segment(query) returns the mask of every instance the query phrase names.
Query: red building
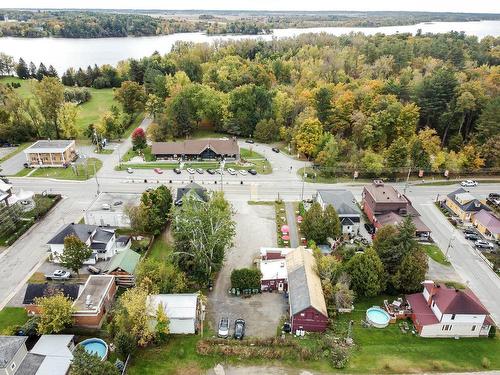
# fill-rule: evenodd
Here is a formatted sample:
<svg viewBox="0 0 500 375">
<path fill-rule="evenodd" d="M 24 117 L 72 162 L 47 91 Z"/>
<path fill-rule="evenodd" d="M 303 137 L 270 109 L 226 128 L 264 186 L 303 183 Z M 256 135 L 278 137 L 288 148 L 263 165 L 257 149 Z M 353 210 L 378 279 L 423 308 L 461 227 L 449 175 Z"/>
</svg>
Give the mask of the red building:
<svg viewBox="0 0 500 375">
<path fill-rule="evenodd" d="M 313 332 L 324 332 L 328 325 L 328 316 L 326 304 L 323 293 L 321 282 L 316 270 L 316 262 L 314 257 L 311 252 L 302 247 L 300 247 L 289 252 L 286 256 L 286 265 L 288 277 L 288 283 L 290 315 L 292 331 L 303 330 Z"/>
<path fill-rule="evenodd" d="M 422 221 L 418 212 L 412 205 L 406 196 L 400 193 L 390 185 L 385 185 L 383 181 L 379 180 L 374 180 L 372 184 L 365 186 L 362 193 L 362 207 L 369 220 L 376 229 L 388 224 L 397 225 L 401 223 L 405 216 L 411 216 L 416 229 L 416 237 L 429 237 L 431 231 Z"/>
</svg>

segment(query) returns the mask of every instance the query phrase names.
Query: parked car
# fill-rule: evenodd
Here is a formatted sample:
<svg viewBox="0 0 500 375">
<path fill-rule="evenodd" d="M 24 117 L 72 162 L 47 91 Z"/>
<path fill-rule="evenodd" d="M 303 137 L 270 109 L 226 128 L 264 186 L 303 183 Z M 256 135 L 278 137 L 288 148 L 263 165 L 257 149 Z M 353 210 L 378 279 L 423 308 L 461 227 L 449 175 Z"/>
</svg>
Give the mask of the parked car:
<svg viewBox="0 0 500 375">
<path fill-rule="evenodd" d="M 372 224 L 368 223 L 365 223 L 364 226 L 366 230 L 369 234 L 374 234 L 375 232 L 375 228 Z"/>
<path fill-rule="evenodd" d="M 486 201 L 491 205 L 495 207 L 500 206 L 500 194 L 496 193 L 490 193 L 487 198 Z"/>
<path fill-rule="evenodd" d="M 245 142 L 249 144 L 254 144 L 255 143 L 254 140 L 250 139 L 245 140 Z"/>
<path fill-rule="evenodd" d="M 230 175 L 235 175 L 237 174 L 236 170 L 232 168 L 228 168 L 227 171 Z"/>
<path fill-rule="evenodd" d="M 62 270 L 55 270 L 52 274 L 46 275 L 45 276 L 47 280 L 68 280 L 71 276 L 70 272 Z"/>
<path fill-rule="evenodd" d="M 163 170 L 162 170 L 159 168 L 154 168 L 154 172 L 158 174 L 163 174 Z"/>
<path fill-rule="evenodd" d="M 249 173 L 245 170 L 239 170 L 239 173 L 244 176 L 245 176 Z"/>
<path fill-rule="evenodd" d="M 252 175 L 257 175 L 257 171 L 254 169 L 250 169 L 249 168 L 248 173 Z"/>
<path fill-rule="evenodd" d="M 123 204 L 123 201 L 119 200 L 117 202 L 116 200 L 113 204 L 113 206 L 119 206 Z"/>
<path fill-rule="evenodd" d="M 463 232 L 465 234 L 476 234 L 476 232 L 472 229 L 464 229 Z"/>
<path fill-rule="evenodd" d="M 133 169 L 129 167 L 128 169 L 127 167 L 127 173 L 132 174 L 133 173 Z"/>
<path fill-rule="evenodd" d="M 24 168 L 29 168 L 29 165 L 26 161 L 23 165 Z"/>
<path fill-rule="evenodd" d="M 111 208 L 111 206 L 109 204 L 105 203 L 103 204 L 102 204 L 101 208 L 104 210 L 110 210 Z"/>
<path fill-rule="evenodd" d="M 498 193 L 490 193 L 489 195 L 488 193 L 488 198 L 495 199 L 500 199 L 500 194 Z"/>
<path fill-rule="evenodd" d="M 207 173 L 211 174 L 209 175 L 214 175 L 216 173 L 214 169 L 207 169 Z"/>
<path fill-rule="evenodd" d="M 97 275 L 101 273 L 101 269 L 97 267 L 90 265 L 87 268 L 88 272 L 92 274 Z"/>
<path fill-rule="evenodd" d="M 478 182 L 474 180 L 466 180 L 461 182 L 461 186 L 466 187 L 473 187 L 478 185 Z"/>
<path fill-rule="evenodd" d="M 181 174 L 181 170 L 179 168 L 175 168 L 173 169 L 174 173 L 179 174 Z"/>
<path fill-rule="evenodd" d="M 234 335 L 233 335 L 235 339 L 242 340 L 245 334 L 245 321 L 242 319 L 236 319 L 235 322 Z"/>
<path fill-rule="evenodd" d="M 218 336 L 222 338 L 227 338 L 229 335 L 229 319 L 226 317 L 224 317 L 220 319 L 218 331 Z"/>
<path fill-rule="evenodd" d="M 274 147 L 272 149 L 273 152 L 277 153 L 281 152 L 280 151 L 278 148 Z"/>
<path fill-rule="evenodd" d="M 479 248 L 488 249 L 493 249 L 494 247 L 495 246 L 491 243 L 487 241 L 482 240 L 478 240 L 474 242 L 474 245 Z"/>
<path fill-rule="evenodd" d="M 480 240 L 480 238 L 477 234 L 473 233 L 466 233 L 465 236 L 465 238 L 469 240 L 474 241 Z"/>
<path fill-rule="evenodd" d="M 197 168 L 196 171 L 198 174 L 204 174 L 204 170 L 200 168 Z"/>
<path fill-rule="evenodd" d="M 194 174 L 197 172 L 192 168 L 188 168 L 186 169 L 189 174 Z"/>
</svg>

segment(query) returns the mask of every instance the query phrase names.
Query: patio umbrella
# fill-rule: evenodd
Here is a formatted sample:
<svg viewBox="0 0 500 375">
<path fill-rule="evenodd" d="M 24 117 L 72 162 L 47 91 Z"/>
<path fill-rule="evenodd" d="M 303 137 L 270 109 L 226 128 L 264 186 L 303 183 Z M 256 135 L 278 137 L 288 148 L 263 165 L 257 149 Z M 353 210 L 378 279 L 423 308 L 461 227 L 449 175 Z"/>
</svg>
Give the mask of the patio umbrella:
<svg viewBox="0 0 500 375">
<path fill-rule="evenodd" d="M 282 233 L 287 233 L 289 232 L 289 228 L 288 225 L 283 225 L 281 228 Z"/>
<path fill-rule="evenodd" d="M 282 238 L 282 240 L 287 241 L 291 238 L 287 235 L 283 235 Z"/>
</svg>

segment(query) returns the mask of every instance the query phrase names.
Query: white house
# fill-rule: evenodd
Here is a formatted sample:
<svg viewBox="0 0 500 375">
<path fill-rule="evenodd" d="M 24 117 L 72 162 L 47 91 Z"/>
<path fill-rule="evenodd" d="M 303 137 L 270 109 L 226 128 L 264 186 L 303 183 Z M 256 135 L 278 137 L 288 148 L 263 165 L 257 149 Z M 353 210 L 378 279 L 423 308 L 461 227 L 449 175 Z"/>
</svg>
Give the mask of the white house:
<svg viewBox="0 0 500 375">
<path fill-rule="evenodd" d="M 74 235 L 89 246 L 93 251 L 92 256 L 83 264 L 95 264 L 99 259 L 108 260 L 120 250 L 116 244 L 116 236 L 114 228 L 83 224 L 77 224 L 71 223 L 60 230 L 48 243 L 51 253 L 52 261 L 56 263 L 60 262 L 60 256 L 64 251 L 64 240 L 67 236 Z"/>
<path fill-rule="evenodd" d="M 436 284 L 432 281 L 428 280 L 423 282 L 424 289 L 421 293 L 417 293 L 406 296 L 412 312 L 412 320 L 417 330 L 422 337 L 474 337 L 487 336 L 494 323 L 486 309 L 472 291 L 468 289 L 460 290 L 454 288 L 450 288 L 443 284 Z"/>
<path fill-rule="evenodd" d="M 342 233 L 347 234 L 355 234 L 359 233 L 359 230 L 361 218 L 361 211 L 353 195 L 350 191 L 341 189 L 334 189 L 330 190 L 318 190 L 316 196 L 316 200 L 321 206 L 323 210 L 329 205 L 333 206 L 338 215 L 342 225 Z"/>
<path fill-rule="evenodd" d="M 154 318 L 159 305 L 161 304 L 170 322 L 169 327 L 170 333 L 177 334 L 193 334 L 197 332 L 200 327 L 201 321 L 201 316 L 203 308 L 197 294 L 162 294 L 158 295 L 150 295 L 147 300 L 148 312 L 151 317 L 151 324 L 155 325 L 156 323 Z"/>
</svg>

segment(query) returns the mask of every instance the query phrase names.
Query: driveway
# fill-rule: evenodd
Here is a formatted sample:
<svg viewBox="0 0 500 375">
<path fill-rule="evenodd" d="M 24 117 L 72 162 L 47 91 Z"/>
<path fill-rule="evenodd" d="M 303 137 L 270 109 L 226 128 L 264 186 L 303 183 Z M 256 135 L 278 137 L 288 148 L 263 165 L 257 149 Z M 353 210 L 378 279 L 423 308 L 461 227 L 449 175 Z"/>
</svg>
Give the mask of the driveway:
<svg viewBox="0 0 500 375">
<path fill-rule="evenodd" d="M 228 253 L 223 268 L 219 274 L 213 291 L 208 296 L 208 319 L 212 327 L 216 332 L 219 319 L 224 316 L 228 317 L 231 323 L 231 335 L 233 331 L 234 319 L 243 318 L 246 322 L 246 336 L 263 337 L 274 336 L 281 317 L 287 312 L 287 305 L 283 294 L 273 293 L 258 294 L 246 299 L 230 295 L 230 276 L 233 269 L 251 267 L 253 262 L 259 255 L 261 246 L 275 246 L 276 240 L 274 213 L 274 207 L 261 205 L 249 205 L 245 202 L 232 202 L 236 213 L 233 217 L 237 224 L 237 232 L 233 248 Z"/>
<path fill-rule="evenodd" d="M 3 169 L 0 174 L 9 175 L 14 175 L 25 167 L 23 165 L 26 161 L 26 156 L 24 152 L 20 152 L 1 163 L 0 162 L 0 167 Z M 9 153 L 14 151 L 16 148 L 1 148 L 2 154 L 0 154 L 0 157 L 2 157 Z M 8 150 L 8 153 L 3 154 L 5 150 Z"/>
</svg>

